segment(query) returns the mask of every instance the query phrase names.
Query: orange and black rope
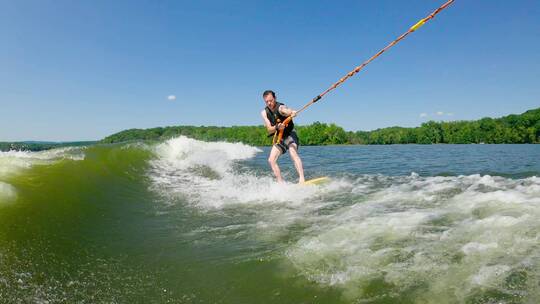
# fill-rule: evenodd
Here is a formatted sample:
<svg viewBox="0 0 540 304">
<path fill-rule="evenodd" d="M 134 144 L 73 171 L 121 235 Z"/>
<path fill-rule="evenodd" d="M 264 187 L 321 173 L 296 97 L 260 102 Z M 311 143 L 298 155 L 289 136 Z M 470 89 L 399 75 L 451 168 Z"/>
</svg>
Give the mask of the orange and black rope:
<svg viewBox="0 0 540 304">
<path fill-rule="evenodd" d="M 428 21 L 434 18 L 438 13 L 446 8 L 455 1 L 453 0 L 449 0 L 444 4 L 429 15 L 427 17 L 422 19 L 414 25 L 406 32 L 393 41 L 377 53 L 367 60 L 360 65 L 356 67 L 351 71 L 344 76 L 322 93 L 318 95 L 297 112 L 298 114 L 319 100 L 323 97 L 328 93 L 336 88 L 348 79 L 353 76 L 360 71 L 367 65 L 386 51 L 406 37 L 406 36 L 415 31 L 422 26 Z M 286 127 L 293 117 L 290 116 L 282 122 Z M 278 137 L 276 142 L 278 143 L 282 140 L 283 130 L 280 130 Z"/>
</svg>

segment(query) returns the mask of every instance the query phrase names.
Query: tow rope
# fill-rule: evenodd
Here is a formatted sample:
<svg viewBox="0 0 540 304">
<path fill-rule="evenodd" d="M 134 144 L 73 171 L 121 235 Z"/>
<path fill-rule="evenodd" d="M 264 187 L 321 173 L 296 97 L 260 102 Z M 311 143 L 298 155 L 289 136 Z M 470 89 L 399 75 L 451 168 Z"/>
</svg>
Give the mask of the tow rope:
<svg viewBox="0 0 540 304">
<path fill-rule="evenodd" d="M 314 98 L 296 113 L 297 115 L 313 104 L 318 101 L 328 93 L 336 88 L 348 79 L 357 73 L 361 70 L 372 61 L 386 51 L 406 37 L 406 36 L 415 31 L 425 24 L 428 21 L 432 19 L 440 12 L 446 8 L 455 1 L 453 0 L 449 0 L 425 18 L 422 19 L 415 24 L 406 32 L 393 41 L 381 50 L 366 61 L 360 65 L 356 67 L 322 93 L 318 95 Z M 273 144 L 281 142 L 283 135 L 284 129 L 281 129 L 276 140 L 276 136 L 274 136 Z M 281 123 L 286 127 L 291 120 L 292 120 L 292 116 L 289 116 Z"/>
</svg>

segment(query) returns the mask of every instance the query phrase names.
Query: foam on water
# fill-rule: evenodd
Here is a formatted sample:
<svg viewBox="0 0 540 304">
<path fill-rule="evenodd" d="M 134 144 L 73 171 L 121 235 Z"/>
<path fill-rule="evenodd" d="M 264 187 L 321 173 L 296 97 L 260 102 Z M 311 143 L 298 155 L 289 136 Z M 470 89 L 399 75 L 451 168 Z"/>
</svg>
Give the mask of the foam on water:
<svg viewBox="0 0 540 304">
<path fill-rule="evenodd" d="M 65 147 L 67 148 L 61 148 L 37 152 L 25 151 L 15 151 L 15 150 L 4 152 L 0 151 L 0 204 L 14 201 L 17 196 L 17 189 L 12 185 L 6 182 L 5 179 L 17 174 L 21 173 L 35 165 L 43 165 L 50 164 L 63 159 L 79 160 L 83 160 L 84 158 L 83 148 Z"/>
<path fill-rule="evenodd" d="M 316 187 L 305 187 L 292 184 L 277 184 L 271 175 L 261 175 L 249 170 L 238 170 L 234 167 L 236 162 L 251 158 L 261 151 L 260 149 L 239 143 L 213 142 L 204 142 L 184 137 L 180 137 L 166 141 L 155 148 L 157 158 L 151 162 L 150 178 L 153 182 L 153 189 L 165 195 L 173 198 L 178 196 L 188 198 L 189 202 L 203 208 L 220 208 L 237 204 L 255 204 L 280 202 L 299 203 L 316 192 Z"/>
<path fill-rule="evenodd" d="M 64 147 L 66 148 L 61 148 L 35 152 L 29 151 L 15 151 L 15 150 L 4 152 L 0 151 L 0 178 L 9 176 L 20 172 L 34 165 L 45 164 L 49 164 L 62 159 L 80 160 L 84 160 L 84 147 Z"/>
<path fill-rule="evenodd" d="M 277 184 L 269 167 L 262 172 L 246 166 L 241 166 L 241 161 L 252 158 L 262 150 L 244 144 L 219 142 L 213 143 L 203 142 L 179 136 L 155 147 L 156 158 L 150 161 L 149 177 L 152 182 L 151 190 L 160 194 L 167 203 L 166 208 L 178 208 L 178 202 L 186 203 L 197 210 L 225 219 L 217 224 L 199 228 L 187 234 L 185 237 L 201 239 L 223 238 L 231 235 L 230 227 L 234 227 L 235 235 L 243 235 L 247 238 L 270 243 L 274 243 L 278 240 L 289 235 L 288 227 L 297 223 L 304 225 L 303 221 L 310 221 L 317 218 L 307 215 L 327 206 L 334 205 L 336 201 L 322 199 L 325 194 L 333 192 L 351 183 L 337 180 L 322 187 L 300 185 L 289 183 Z M 163 211 L 159 214 L 168 214 Z M 254 253 L 254 259 L 258 253 Z"/>
<path fill-rule="evenodd" d="M 17 193 L 15 187 L 7 183 L 1 182 L 0 180 L 0 205 L 4 203 L 8 203 L 15 200 L 17 196 Z"/>
<path fill-rule="evenodd" d="M 182 198 L 193 206 L 207 210 L 234 208 L 235 212 L 250 210 L 250 218 L 256 218 L 256 223 L 244 221 L 228 223 L 225 227 L 204 227 L 192 233 L 211 232 L 230 236 L 230 231 L 254 234 L 265 241 L 280 242 L 280 236 L 287 235 L 285 244 L 281 244 L 284 269 L 291 269 L 313 282 L 342 289 L 346 298 L 369 300 L 375 286 L 381 289 L 376 295 L 395 299 L 404 295 L 428 303 L 455 303 L 483 297 L 485 293 L 493 292 L 504 297 L 520 297 L 526 300 L 538 297 L 540 280 L 540 178 L 513 179 L 484 175 L 422 177 L 415 173 L 408 176 L 363 175 L 352 177 L 333 177 L 333 182 L 323 187 L 304 187 L 292 184 L 276 184 L 269 172 L 259 173 L 248 168 L 239 168 L 236 162 L 254 157 L 261 150 L 243 144 L 221 143 L 206 143 L 181 137 L 160 144 L 155 148 L 156 158 L 152 160 L 149 174 L 153 188 L 174 204 L 174 198 Z"/>
<path fill-rule="evenodd" d="M 538 287 L 530 288 L 540 281 L 540 240 L 540 196 L 538 192 L 540 180 L 535 177 L 519 180 L 477 175 L 453 177 L 423 177 L 413 174 L 407 177 L 366 176 L 355 181 L 364 195 L 358 203 L 336 211 L 332 217 L 320 218 L 295 245 L 288 249 L 286 255 L 295 267 L 308 278 L 323 285 L 342 286 L 349 297 L 367 296 L 362 292 L 374 281 L 383 281 L 390 293 L 409 294 L 420 289 L 428 302 L 453 303 L 473 296 L 482 288 L 488 287 L 499 292 L 514 295 L 508 289 L 508 278 L 518 272 L 526 272 L 528 280 L 518 287 L 533 292 L 519 295 L 531 298 L 538 295 Z"/>
</svg>

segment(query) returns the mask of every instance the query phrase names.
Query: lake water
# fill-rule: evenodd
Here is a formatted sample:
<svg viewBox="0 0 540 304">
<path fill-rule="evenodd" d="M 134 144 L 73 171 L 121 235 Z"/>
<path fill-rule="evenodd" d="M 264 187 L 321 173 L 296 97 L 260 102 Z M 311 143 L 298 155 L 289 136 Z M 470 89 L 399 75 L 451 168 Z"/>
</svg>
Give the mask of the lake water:
<svg viewBox="0 0 540 304">
<path fill-rule="evenodd" d="M 68 148 L 39 152 L 0 152 L 0 302 L 5 303 L 539 303 L 540 296 L 540 145 L 426 145 L 300 147 L 307 178 L 330 176 L 332 182 L 319 186 L 304 186 L 293 184 L 297 177 L 288 155 L 283 156 L 280 165 L 288 184 L 275 184 L 266 160 L 270 149 L 230 143 L 208 143 L 181 137 L 155 144 L 140 143 Z"/>
</svg>

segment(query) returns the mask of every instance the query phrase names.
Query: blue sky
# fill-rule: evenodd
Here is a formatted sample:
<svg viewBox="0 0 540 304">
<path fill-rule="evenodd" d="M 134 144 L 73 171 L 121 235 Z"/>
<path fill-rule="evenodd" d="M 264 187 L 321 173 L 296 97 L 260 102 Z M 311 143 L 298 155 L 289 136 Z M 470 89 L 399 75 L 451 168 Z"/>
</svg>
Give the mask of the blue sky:
<svg viewBox="0 0 540 304">
<path fill-rule="evenodd" d="M 406 1 L 90 1 L 0 1 L 0 141 L 31 140 L 53 140 L 58 141 L 99 139 L 123 129 L 176 125 L 262 125 L 259 113 L 264 105 L 260 94 L 266 89 L 276 90 L 279 100 L 294 108 L 299 108 L 439 6 L 443 1 L 412 0 Z M 296 124 L 308 124 L 314 121 L 334 122 L 348 130 L 369 130 L 396 125 L 411 127 L 428 120 L 467 120 L 518 113 L 540 106 L 540 2 L 531 0 L 517 1 L 457 0 L 452 6 L 369 65 L 365 69 L 297 118 Z"/>
</svg>

